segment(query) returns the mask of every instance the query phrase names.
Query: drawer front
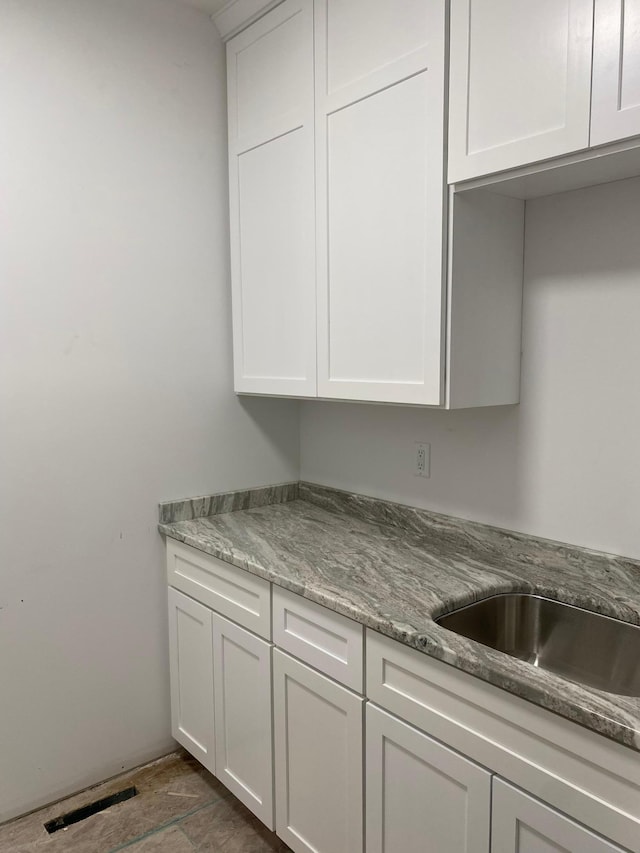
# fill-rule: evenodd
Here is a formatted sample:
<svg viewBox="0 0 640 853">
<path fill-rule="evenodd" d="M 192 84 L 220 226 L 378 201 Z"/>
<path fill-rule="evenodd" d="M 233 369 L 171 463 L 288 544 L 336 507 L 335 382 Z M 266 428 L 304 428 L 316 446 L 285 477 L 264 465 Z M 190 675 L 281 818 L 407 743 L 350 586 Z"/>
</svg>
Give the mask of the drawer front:
<svg viewBox="0 0 640 853">
<path fill-rule="evenodd" d="M 268 582 L 234 566 L 174 540 L 167 539 L 167 571 L 169 584 L 251 631 L 266 639 L 271 639 L 270 586 Z"/>
<path fill-rule="evenodd" d="M 273 642 L 278 646 L 358 693 L 363 693 L 363 627 L 354 621 L 314 603 L 285 589 L 273 587 Z"/>
</svg>

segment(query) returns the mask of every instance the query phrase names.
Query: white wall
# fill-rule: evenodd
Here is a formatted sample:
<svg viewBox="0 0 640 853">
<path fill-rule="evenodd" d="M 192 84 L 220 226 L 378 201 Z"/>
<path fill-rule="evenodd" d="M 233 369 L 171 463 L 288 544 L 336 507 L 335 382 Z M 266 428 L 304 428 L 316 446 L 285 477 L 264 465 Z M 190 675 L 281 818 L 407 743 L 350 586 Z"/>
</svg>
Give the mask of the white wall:
<svg viewBox="0 0 640 853">
<path fill-rule="evenodd" d="M 636 179 L 529 202 L 526 214 L 524 346 L 521 406 L 448 413 L 382 406 L 304 403 L 301 418 L 301 478 L 628 556 L 640 557 L 640 237 L 639 232 L 640 180 Z M 432 477 L 426 480 L 411 474 L 415 440 L 432 442 Z"/>
<path fill-rule="evenodd" d="M 238 401 L 232 393 L 228 256 L 224 52 L 214 27 L 205 14 L 161 0 L 0 0 L 0 681 L 0 819 L 25 811 L 170 749 L 165 586 L 156 508 L 160 500 L 297 478 L 298 425 L 296 404 L 267 400 Z"/>
</svg>

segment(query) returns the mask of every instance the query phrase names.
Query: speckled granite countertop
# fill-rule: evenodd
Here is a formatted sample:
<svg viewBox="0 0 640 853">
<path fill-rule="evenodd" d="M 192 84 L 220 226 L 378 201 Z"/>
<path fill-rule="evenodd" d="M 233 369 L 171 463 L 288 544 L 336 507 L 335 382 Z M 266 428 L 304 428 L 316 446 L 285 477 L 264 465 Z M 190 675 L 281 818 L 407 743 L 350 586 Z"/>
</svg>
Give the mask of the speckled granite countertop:
<svg viewBox="0 0 640 853">
<path fill-rule="evenodd" d="M 640 562 L 589 551 L 399 505 L 308 484 L 296 483 L 161 505 L 159 530 L 164 534 L 234 564 L 402 642 L 640 752 L 640 698 L 619 696 L 573 683 L 441 628 L 433 620 L 438 615 L 492 594 L 516 591 L 534 592 L 640 625 Z"/>
</svg>

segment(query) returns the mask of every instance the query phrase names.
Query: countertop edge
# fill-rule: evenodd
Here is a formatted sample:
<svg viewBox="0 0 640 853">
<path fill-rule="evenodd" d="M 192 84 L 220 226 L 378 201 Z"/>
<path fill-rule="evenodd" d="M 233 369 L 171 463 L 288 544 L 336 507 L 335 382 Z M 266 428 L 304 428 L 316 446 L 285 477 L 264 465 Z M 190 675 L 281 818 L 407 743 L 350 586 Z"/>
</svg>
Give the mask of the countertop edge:
<svg viewBox="0 0 640 853">
<path fill-rule="evenodd" d="M 196 536 L 191 536 L 175 529 L 172 525 L 159 522 L 158 527 L 160 533 L 251 573 L 357 622 L 362 625 L 506 692 L 513 696 L 541 707 L 567 721 L 575 723 L 616 743 L 640 752 L 640 732 L 632 722 L 628 724 L 603 717 L 587 708 L 571 704 L 572 718 L 561 712 L 555 705 L 554 698 L 536 685 L 528 681 L 526 670 L 520 673 L 518 668 L 526 664 L 511 658 L 509 675 L 482 668 L 472 656 L 467 657 L 407 625 L 403 627 L 372 615 L 352 606 L 338 596 L 328 594 L 319 586 L 298 583 L 285 576 L 266 568 L 246 554 L 232 547 L 226 548 L 213 547 Z M 491 595 L 493 590 L 487 589 L 487 595 Z M 562 689 L 562 679 L 558 687 Z"/>
</svg>

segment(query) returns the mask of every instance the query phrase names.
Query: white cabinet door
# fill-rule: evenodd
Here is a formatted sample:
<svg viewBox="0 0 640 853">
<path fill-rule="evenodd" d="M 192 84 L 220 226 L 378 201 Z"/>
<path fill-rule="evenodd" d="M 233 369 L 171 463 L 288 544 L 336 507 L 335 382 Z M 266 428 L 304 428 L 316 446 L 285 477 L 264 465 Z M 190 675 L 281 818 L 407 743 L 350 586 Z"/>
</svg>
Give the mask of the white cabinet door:
<svg viewBox="0 0 640 853">
<path fill-rule="evenodd" d="M 215 613 L 213 619 L 215 729 L 216 775 L 270 829 L 274 829 L 273 806 L 272 719 L 271 694 L 271 645 Z"/>
<path fill-rule="evenodd" d="M 589 147 L 589 134 L 593 17 L 593 0 L 454 0 L 451 5 L 449 137 L 449 183 L 456 182 L 554 157 Z"/>
<path fill-rule="evenodd" d="M 587 830 L 564 815 L 499 779 L 494 776 L 493 785 L 492 828 L 491 853 L 625 853 L 621 848 Z"/>
<path fill-rule="evenodd" d="M 626 138 L 640 134 L 640 0 L 595 0 L 594 39 L 591 129 L 591 145 L 597 145 Z"/>
<path fill-rule="evenodd" d="M 276 649 L 273 657 L 274 720 L 276 787 L 276 832 L 295 853 L 357 853 L 363 849 L 363 699 L 350 691 Z"/>
<path fill-rule="evenodd" d="M 482 768 L 422 733 L 372 705 L 367 703 L 366 720 L 366 853 L 424 853 L 431 850 L 441 853 L 489 853 L 490 837 L 491 774 Z"/>
<path fill-rule="evenodd" d="M 229 139 L 231 257 L 235 390 L 239 392 L 310 396 L 316 393 L 313 83 L 313 29 L 312 0 L 286 0 L 227 44 Z"/>
<path fill-rule="evenodd" d="M 172 736 L 209 770 L 215 774 L 212 627 L 212 614 L 209 609 L 170 587 L 168 592 L 169 608 L 170 676 Z"/>
<path fill-rule="evenodd" d="M 330 398 L 439 405 L 442 401 L 443 237 L 445 202 L 443 165 L 446 26 L 444 0 L 315 0 L 316 104 L 316 208 L 318 291 L 318 396 Z"/>
</svg>

